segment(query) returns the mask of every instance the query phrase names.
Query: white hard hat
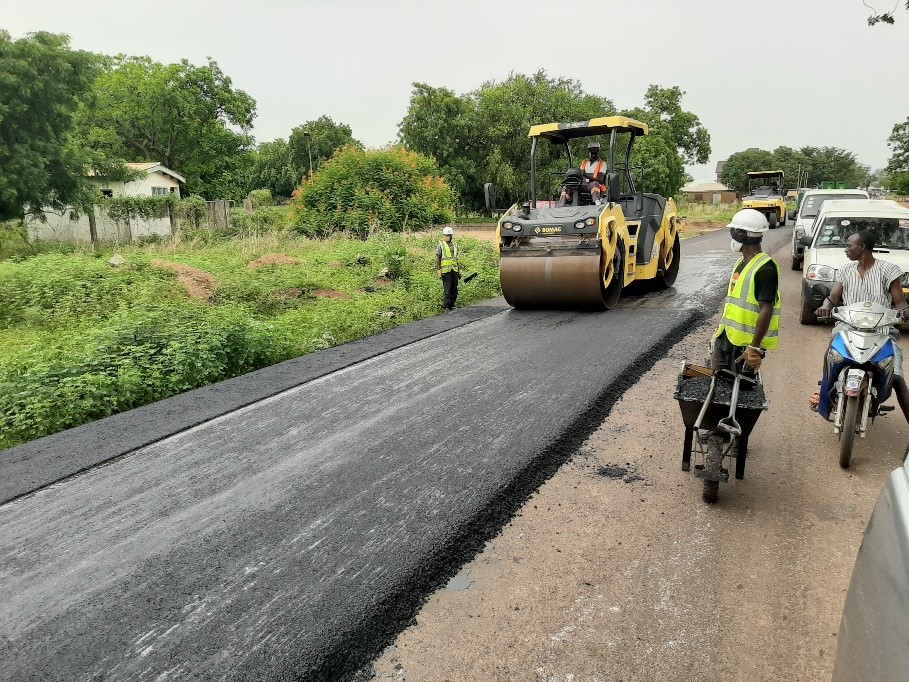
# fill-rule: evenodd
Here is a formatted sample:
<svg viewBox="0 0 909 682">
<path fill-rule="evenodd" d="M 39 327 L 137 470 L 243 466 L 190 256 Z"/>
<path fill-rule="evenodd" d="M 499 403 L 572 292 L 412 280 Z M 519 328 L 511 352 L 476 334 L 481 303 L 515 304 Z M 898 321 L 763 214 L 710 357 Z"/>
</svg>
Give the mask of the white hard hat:
<svg viewBox="0 0 909 682">
<path fill-rule="evenodd" d="M 735 213 L 727 227 L 735 229 L 740 229 L 756 235 L 761 235 L 769 229 L 768 221 L 762 213 L 754 209 L 746 208 Z"/>
<path fill-rule="evenodd" d="M 443 235 L 453 235 L 454 233 L 453 228 L 449 226 L 445 226 L 442 231 Z"/>
</svg>

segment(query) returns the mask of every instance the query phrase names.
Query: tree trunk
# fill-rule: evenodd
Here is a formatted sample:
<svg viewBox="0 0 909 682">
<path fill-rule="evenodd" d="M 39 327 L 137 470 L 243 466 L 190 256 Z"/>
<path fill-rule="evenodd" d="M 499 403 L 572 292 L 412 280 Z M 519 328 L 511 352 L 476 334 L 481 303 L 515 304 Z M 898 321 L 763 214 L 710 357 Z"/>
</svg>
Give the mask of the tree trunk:
<svg viewBox="0 0 909 682">
<path fill-rule="evenodd" d="M 95 206 L 92 204 L 87 211 L 89 224 L 90 238 L 93 249 L 97 249 L 99 245 L 99 240 L 97 231 L 97 227 L 95 211 Z"/>
</svg>

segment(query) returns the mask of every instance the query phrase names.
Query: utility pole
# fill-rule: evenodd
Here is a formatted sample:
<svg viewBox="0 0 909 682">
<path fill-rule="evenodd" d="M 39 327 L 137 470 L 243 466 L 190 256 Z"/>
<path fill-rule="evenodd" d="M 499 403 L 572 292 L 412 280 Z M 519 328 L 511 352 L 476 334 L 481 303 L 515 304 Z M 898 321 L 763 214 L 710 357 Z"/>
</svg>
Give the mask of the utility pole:
<svg viewBox="0 0 909 682">
<path fill-rule="evenodd" d="M 310 138 L 311 136 L 309 130 L 304 130 L 303 135 L 306 141 L 307 145 L 308 154 L 309 162 L 309 177 L 311 181 L 313 174 L 313 169 Z"/>
</svg>

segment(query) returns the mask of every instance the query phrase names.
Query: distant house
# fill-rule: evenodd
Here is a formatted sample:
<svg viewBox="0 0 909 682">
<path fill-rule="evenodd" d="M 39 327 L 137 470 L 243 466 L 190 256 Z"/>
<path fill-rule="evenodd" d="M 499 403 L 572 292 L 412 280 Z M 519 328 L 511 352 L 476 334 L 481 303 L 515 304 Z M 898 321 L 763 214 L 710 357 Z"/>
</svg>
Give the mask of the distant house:
<svg viewBox="0 0 909 682">
<path fill-rule="evenodd" d="M 718 182 L 703 180 L 697 180 L 686 184 L 679 191 L 686 195 L 692 203 L 704 203 L 721 204 L 734 203 L 738 201 L 738 197 L 735 191 Z"/>
<path fill-rule="evenodd" d="M 160 196 L 173 194 L 181 198 L 181 186 L 185 184 L 185 177 L 157 162 L 125 163 L 127 168 L 137 173 L 135 180 L 113 181 L 97 178 L 90 174 L 90 181 L 107 197 L 131 196 Z M 67 209 L 63 214 L 46 209 L 43 222 L 39 217 L 32 217 L 27 220 L 30 237 L 37 240 L 72 242 L 90 242 L 90 219 L 84 214 L 78 215 Z M 166 236 L 172 233 L 172 222 L 168 217 L 148 219 L 135 216 L 126 221 L 113 221 L 101 208 L 95 210 L 96 230 L 101 241 L 130 241 L 139 237 L 153 235 Z"/>
<path fill-rule="evenodd" d="M 181 185 L 185 185 L 185 178 L 179 174 L 157 162 L 125 163 L 127 169 L 139 173 L 135 180 L 110 182 L 91 179 L 106 196 L 151 196 L 171 194 L 176 194 L 179 199 L 181 195 Z"/>
</svg>

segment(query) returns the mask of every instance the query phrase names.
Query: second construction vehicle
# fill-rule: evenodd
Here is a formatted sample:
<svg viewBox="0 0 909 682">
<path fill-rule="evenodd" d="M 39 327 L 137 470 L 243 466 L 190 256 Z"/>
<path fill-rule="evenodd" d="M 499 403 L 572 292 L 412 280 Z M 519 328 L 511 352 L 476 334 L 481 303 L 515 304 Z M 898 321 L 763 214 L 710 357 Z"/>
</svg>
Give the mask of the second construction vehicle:
<svg viewBox="0 0 909 682">
<path fill-rule="evenodd" d="M 748 172 L 749 193 L 742 201 L 742 208 L 751 208 L 759 211 L 764 214 L 768 221 L 770 229 L 774 229 L 778 225 L 785 226 L 787 215 L 786 190 L 783 185 L 784 177 L 783 171 L 760 171 Z"/>
<path fill-rule="evenodd" d="M 674 284 L 680 265 L 679 219 L 673 199 L 642 191 L 636 184 L 630 159 L 635 138 L 648 134 L 647 124 L 622 116 L 609 116 L 576 123 L 553 123 L 531 126 L 530 201 L 512 205 L 500 218 L 497 229 L 501 288 L 506 301 L 515 308 L 610 309 L 617 305 L 623 289 L 635 281 L 650 280 L 662 288 Z M 599 204 L 595 202 L 589 186 L 572 156 L 571 143 L 582 138 L 601 138 L 609 150 L 596 183 L 600 190 Z M 569 167 L 557 192 L 550 198 L 538 197 L 538 158 L 542 142 L 563 148 Z M 488 183 L 485 188 L 487 208 L 494 209 L 494 188 Z M 562 192 L 567 198 L 559 202 Z"/>
</svg>

